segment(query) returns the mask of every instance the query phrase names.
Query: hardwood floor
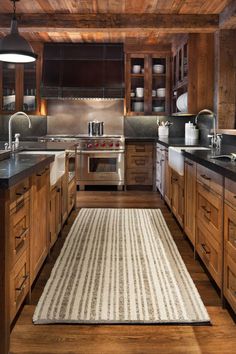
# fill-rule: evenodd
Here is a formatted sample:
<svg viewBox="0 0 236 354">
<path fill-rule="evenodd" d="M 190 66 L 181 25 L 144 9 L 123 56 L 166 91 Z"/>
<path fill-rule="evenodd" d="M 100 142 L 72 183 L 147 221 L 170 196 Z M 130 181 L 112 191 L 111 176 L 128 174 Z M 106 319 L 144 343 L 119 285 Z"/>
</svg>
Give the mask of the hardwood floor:
<svg viewBox="0 0 236 354">
<path fill-rule="evenodd" d="M 212 326 L 197 326 L 117 325 L 32 325 L 32 316 L 36 305 L 66 236 L 77 214 L 78 210 L 71 214 L 68 224 L 64 228 L 61 236 L 54 247 L 49 260 L 45 264 L 33 288 L 31 305 L 25 305 L 11 334 L 10 354 L 23 353 L 34 354 L 38 353 L 54 354 L 58 353 L 62 354 L 111 354 L 159 354 L 191 353 L 198 354 L 212 353 L 231 354 L 236 353 L 236 326 L 226 309 L 221 309 L 221 303 L 218 295 L 198 261 L 194 261 L 192 248 L 187 240 L 183 237 L 183 233 L 170 212 L 160 197 L 158 193 L 148 192 L 91 192 L 79 192 L 77 196 L 77 203 L 79 208 L 86 207 L 111 207 L 160 208 L 190 273 L 206 306 L 212 321 Z"/>
</svg>

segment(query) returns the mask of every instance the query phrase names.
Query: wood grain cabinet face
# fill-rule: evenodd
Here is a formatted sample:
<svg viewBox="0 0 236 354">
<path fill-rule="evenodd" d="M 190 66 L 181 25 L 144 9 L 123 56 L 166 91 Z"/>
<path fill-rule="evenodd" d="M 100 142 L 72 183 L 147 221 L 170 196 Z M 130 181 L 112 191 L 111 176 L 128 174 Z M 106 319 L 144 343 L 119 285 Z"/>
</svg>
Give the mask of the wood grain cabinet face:
<svg viewBox="0 0 236 354">
<path fill-rule="evenodd" d="M 53 246 L 57 239 L 59 233 L 61 229 L 62 222 L 61 213 L 61 180 L 60 180 L 51 188 L 50 195 L 50 248 Z"/>
<path fill-rule="evenodd" d="M 224 263 L 224 295 L 232 307 L 235 312 L 236 312 L 236 263 L 235 258 L 233 258 L 227 253 L 225 254 Z"/>
<path fill-rule="evenodd" d="M 224 242 L 225 250 L 232 258 L 236 260 L 236 207 L 235 209 L 225 203 L 224 206 Z"/>
<path fill-rule="evenodd" d="M 185 180 L 184 195 L 185 193 L 184 200 L 185 200 L 184 205 L 184 230 L 186 234 L 189 238 L 193 245 L 195 245 L 195 235 L 196 201 L 196 163 L 188 159 L 185 159 Z"/>
<path fill-rule="evenodd" d="M 17 312 L 24 300 L 29 291 L 29 261 L 28 256 L 29 258 L 28 250 L 25 250 L 21 257 L 18 260 L 15 265 L 10 274 L 10 320 L 11 322 L 14 318 Z"/>
<path fill-rule="evenodd" d="M 143 143 L 137 144 L 127 144 L 126 147 L 126 185 L 137 186 L 137 185 L 146 186 L 152 186 L 153 184 L 154 167 L 153 162 L 153 144 Z"/>
<path fill-rule="evenodd" d="M 202 224 L 200 220 L 197 220 L 196 231 L 196 249 L 200 257 L 206 266 L 214 280 L 221 289 L 222 283 L 222 245 L 218 242 L 215 239 L 212 235 Z"/>
<path fill-rule="evenodd" d="M 48 215 L 49 199 L 49 170 L 48 168 L 33 176 L 32 197 L 32 209 L 31 207 L 32 215 L 31 233 L 30 250 L 30 256 L 31 278 L 31 284 L 32 284 L 46 257 L 48 253 L 49 247 L 49 220 Z"/>
<path fill-rule="evenodd" d="M 172 169 L 171 178 L 171 185 L 172 205 L 172 211 L 182 227 L 183 227 L 184 217 L 184 178 L 174 171 Z"/>
</svg>

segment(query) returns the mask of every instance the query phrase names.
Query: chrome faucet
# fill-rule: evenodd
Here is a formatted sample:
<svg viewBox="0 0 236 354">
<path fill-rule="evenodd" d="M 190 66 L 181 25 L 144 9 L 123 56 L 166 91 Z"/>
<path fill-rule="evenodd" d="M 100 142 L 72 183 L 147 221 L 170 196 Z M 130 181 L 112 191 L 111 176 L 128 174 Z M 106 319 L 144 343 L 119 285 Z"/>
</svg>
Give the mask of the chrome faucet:
<svg viewBox="0 0 236 354">
<path fill-rule="evenodd" d="M 197 124 L 198 120 L 198 118 L 200 115 L 205 113 L 211 115 L 213 119 L 213 135 L 208 135 L 209 138 L 211 138 L 211 147 L 220 148 L 221 144 L 222 135 L 216 133 L 216 114 L 212 111 L 208 109 L 204 109 L 200 111 L 199 111 L 195 118 L 195 124 Z"/>
<path fill-rule="evenodd" d="M 33 127 L 32 126 L 30 118 L 27 114 L 21 111 L 20 111 L 18 112 L 17 112 L 10 116 L 8 124 L 8 130 L 9 134 L 8 147 L 9 150 L 12 150 L 12 120 L 19 115 L 21 115 L 25 116 L 28 120 L 29 124 L 29 128 Z"/>
</svg>

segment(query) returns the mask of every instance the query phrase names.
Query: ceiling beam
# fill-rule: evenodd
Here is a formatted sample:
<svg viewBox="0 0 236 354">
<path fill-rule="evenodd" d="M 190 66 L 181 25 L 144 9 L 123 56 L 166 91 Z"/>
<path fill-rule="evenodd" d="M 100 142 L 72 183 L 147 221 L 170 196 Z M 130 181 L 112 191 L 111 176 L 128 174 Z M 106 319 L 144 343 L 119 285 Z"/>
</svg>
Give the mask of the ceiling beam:
<svg viewBox="0 0 236 354">
<path fill-rule="evenodd" d="M 152 31 L 156 30 L 168 33 L 205 32 L 212 32 L 218 29 L 219 21 L 219 15 L 202 15 L 160 14 L 74 14 L 61 14 L 55 13 L 53 14 L 17 14 L 19 25 L 21 32 L 61 32 L 65 31 L 70 32 L 92 32 L 96 31 L 100 32 L 105 31 L 116 32 L 143 31 L 141 30 Z M 0 16 L 0 31 L 5 32 L 9 27 L 11 15 L 2 13 Z"/>
<path fill-rule="evenodd" d="M 236 27 L 236 2 L 235 0 L 231 0 L 231 2 L 227 5 L 223 11 L 219 16 L 219 25 L 221 29 L 235 29 Z"/>
</svg>

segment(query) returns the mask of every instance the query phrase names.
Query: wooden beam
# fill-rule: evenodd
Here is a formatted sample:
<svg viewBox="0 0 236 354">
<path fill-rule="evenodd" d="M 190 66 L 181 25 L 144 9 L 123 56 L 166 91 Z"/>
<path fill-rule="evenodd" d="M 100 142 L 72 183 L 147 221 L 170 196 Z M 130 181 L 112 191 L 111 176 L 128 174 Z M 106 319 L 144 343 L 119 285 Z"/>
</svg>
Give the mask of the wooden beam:
<svg viewBox="0 0 236 354">
<path fill-rule="evenodd" d="M 160 31 L 173 33 L 200 32 L 213 32 L 218 29 L 219 19 L 219 15 L 173 14 L 115 14 L 36 14 L 27 14 L 26 13 L 17 15 L 19 25 L 21 32 L 39 32 L 43 30 L 45 32 L 60 32 L 64 31 L 71 32 L 81 32 L 108 31 L 113 32 L 126 31 L 153 31 L 158 29 Z M 0 14 L 0 31 L 6 31 L 9 27 L 11 18 L 11 14 Z"/>
<path fill-rule="evenodd" d="M 231 0 L 231 2 L 225 7 L 224 11 L 220 14 L 219 19 L 219 25 L 221 29 L 231 29 L 236 28 L 236 2 L 235 0 Z"/>
</svg>

